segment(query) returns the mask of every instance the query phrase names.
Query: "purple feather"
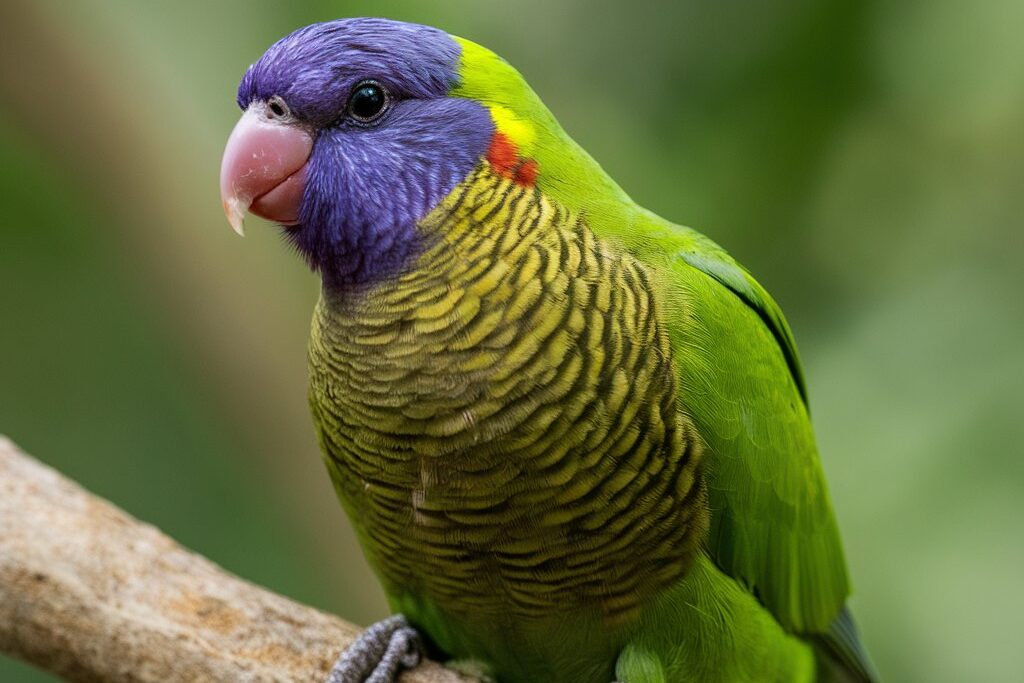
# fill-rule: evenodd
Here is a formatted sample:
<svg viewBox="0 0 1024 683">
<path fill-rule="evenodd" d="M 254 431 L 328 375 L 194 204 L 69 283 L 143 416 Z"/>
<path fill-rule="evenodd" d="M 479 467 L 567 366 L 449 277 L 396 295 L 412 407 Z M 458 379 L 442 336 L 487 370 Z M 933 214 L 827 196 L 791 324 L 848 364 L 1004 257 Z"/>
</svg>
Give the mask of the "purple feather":
<svg viewBox="0 0 1024 683">
<path fill-rule="evenodd" d="M 244 75 L 238 91 L 238 105 L 244 109 L 255 100 L 265 100 L 275 95 L 282 97 L 298 120 L 313 129 L 315 142 L 307 167 L 307 180 L 297 225 L 289 228 L 287 234 L 313 269 L 320 272 L 327 287 L 340 288 L 391 276 L 409 264 L 423 244 L 416 224 L 473 170 L 487 150 L 494 128 L 488 111 L 475 101 L 447 96 L 458 80 L 459 46 L 445 32 L 429 27 L 380 19 L 359 18 L 334 21 L 305 27 L 276 42 Z M 352 88 L 364 80 L 374 80 L 387 90 L 393 100 L 387 112 L 373 125 L 360 125 L 343 116 Z"/>
</svg>

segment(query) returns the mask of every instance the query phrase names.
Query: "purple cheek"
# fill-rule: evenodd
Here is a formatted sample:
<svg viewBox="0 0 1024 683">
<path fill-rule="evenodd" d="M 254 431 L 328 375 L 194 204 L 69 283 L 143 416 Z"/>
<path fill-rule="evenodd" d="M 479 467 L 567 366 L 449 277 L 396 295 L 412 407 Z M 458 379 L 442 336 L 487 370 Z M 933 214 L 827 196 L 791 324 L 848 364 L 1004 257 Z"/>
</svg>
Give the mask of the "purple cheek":
<svg viewBox="0 0 1024 683">
<path fill-rule="evenodd" d="M 402 101 L 378 128 L 324 129 L 318 139 L 308 164 L 307 185 L 300 211 L 301 228 L 289 236 L 314 270 L 320 272 L 327 286 L 340 287 L 386 277 L 408 265 L 420 246 L 417 225 L 443 198 L 476 167 L 486 151 L 494 129 L 489 114 L 480 104 L 460 98 Z"/>
</svg>

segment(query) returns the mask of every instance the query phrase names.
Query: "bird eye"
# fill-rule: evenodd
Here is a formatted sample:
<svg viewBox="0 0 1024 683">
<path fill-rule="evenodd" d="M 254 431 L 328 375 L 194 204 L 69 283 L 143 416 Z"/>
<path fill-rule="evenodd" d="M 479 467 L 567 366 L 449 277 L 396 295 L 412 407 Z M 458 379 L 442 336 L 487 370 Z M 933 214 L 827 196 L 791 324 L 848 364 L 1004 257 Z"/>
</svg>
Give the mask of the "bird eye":
<svg viewBox="0 0 1024 683">
<path fill-rule="evenodd" d="M 378 83 L 367 81 L 357 85 L 350 96 L 347 109 L 350 116 L 358 122 L 367 123 L 374 121 L 385 111 L 389 102 L 388 94 Z"/>
<path fill-rule="evenodd" d="M 281 97 L 277 96 L 273 96 L 267 100 L 267 112 L 270 118 L 282 119 L 290 117 L 291 114 L 290 109 Z"/>
</svg>

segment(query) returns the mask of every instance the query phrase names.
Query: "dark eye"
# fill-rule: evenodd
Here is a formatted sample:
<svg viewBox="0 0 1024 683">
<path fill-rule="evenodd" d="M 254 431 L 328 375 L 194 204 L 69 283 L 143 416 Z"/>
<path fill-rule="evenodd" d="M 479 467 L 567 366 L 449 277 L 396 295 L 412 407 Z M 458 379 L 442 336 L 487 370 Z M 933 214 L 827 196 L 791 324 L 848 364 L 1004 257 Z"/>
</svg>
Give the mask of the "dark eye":
<svg viewBox="0 0 1024 683">
<path fill-rule="evenodd" d="M 289 107 L 281 97 L 275 95 L 267 100 L 267 112 L 269 118 L 286 119 L 290 117 L 291 113 Z"/>
<path fill-rule="evenodd" d="M 348 104 L 348 112 L 350 116 L 360 122 L 367 123 L 377 119 L 386 109 L 389 102 L 389 98 L 385 90 L 378 84 L 368 80 L 356 86 L 351 95 Z"/>
</svg>

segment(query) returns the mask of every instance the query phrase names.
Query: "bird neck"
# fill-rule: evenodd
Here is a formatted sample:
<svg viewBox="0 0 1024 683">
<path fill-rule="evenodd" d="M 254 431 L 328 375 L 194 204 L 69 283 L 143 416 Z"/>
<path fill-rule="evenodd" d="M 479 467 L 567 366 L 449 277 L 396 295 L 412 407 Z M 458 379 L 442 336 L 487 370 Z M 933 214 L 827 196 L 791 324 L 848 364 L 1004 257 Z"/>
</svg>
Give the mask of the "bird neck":
<svg viewBox="0 0 1024 683">
<path fill-rule="evenodd" d="M 614 234 L 619 231 L 626 231 L 637 222 L 639 214 L 645 213 L 603 169 L 598 162 L 569 136 L 555 117 L 518 71 L 495 53 L 469 40 L 453 36 L 461 48 L 459 83 L 450 94 L 478 102 L 490 112 L 496 131 L 513 145 L 519 157 L 532 165 L 537 187 L 549 198 L 571 211 L 585 216 L 591 229 L 598 235 Z"/>
</svg>

